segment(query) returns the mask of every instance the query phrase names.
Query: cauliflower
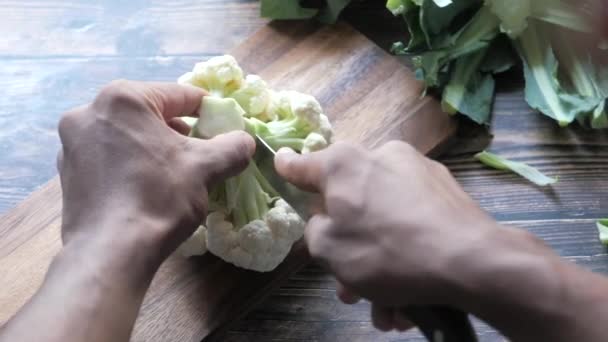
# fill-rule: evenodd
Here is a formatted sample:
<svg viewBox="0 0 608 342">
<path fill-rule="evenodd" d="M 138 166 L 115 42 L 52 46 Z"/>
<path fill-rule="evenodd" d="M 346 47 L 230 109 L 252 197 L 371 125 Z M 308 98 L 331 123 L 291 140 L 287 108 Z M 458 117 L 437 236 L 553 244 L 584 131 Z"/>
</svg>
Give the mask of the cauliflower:
<svg viewBox="0 0 608 342">
<path fill-rule="evenodd" d="M 237 130 L 245 130 L 245 124 L 243 116 L 246 113 L 233 98 L 225 98 L 203 97 L 199 111 L 199 119 L 196 123 L 191 135 L 192 136 L 208 139 L 220 134 L 222 134 Z"/>
<path fill-rule="evenodd" d="M 186 257 L 202 255 L 207 252 L 207 230 L 205 226 L 201 225 L 193 234 L 190 238 L 183 243 L 178 249 L 178 253 Z"/>
<path fill-rule="evenodd" d="M 239 267 L 262 272 L 270 271 L 277 267 L 288 254 L 293 244 L 302 237 L 304 231 L 305 223 L 284 200 L 278 200 L 273 208 L 268 211 L 263 219 L 254 220 L 237 230 L 231 222 L 226 220 L 225 215 L 218 212 L 210 214 L 207 219 L 207 238 L 208 250 L 222 259 Z"/>
<path fill-rule="evenodd" d="M 183 84 L 188 84 L 205 89 L 211 96 L 220 97 L 225 97 L 239 89 L 244 82 L 242 69 L 239 66 L 234 57 L 227 55 L 211 58 L 210 60 L 196 64 L 192 72 L 186 73 L 178 79 L 178 83 Z"/>
<path fill-rule="evenodd" d="M 320 123 L 319 127 L 316 132 L 324 137 L 327 143 L 331 143 L 333 136 L 333 129 L 329 119 L 326 115 L 322 114 L 321 113 L 320 119 Z"/>
<path fill-rule="evenodd" d="M 302 154 L 305 154 L 321 150 L 327 147 L 328 143 L 324 136 L 320 134 L 313 132 L 308 135 L 304 140 L 302 150 Z"/>
<path fill-rule="evenodd" d="M 245 80 L 245 82 L 242 87 L 230 95 L 230 97 L 236 100 L 247 113 L 248 115 L 256 117 L 265 114 L 270 102 L 270 91 L 265 81 L 260 77 L 256 75 L 248 75 Z"/>
<path fill-rule="evenodd" d="M 329 120 L 318 101 L 312 96 L 294 91 L 272 91 L 259 76 L 249 75 L 243 79 L 243 73 L 232 56 L 222 56 L 198 63 L 192 71 L 179 78 L 179 83 L 197 86 L 207 90 L 212 96 L 203 97 L 197 122 L 187 121 L 191 128 L 190 137 L 209 139 L 217 135 L 236 130 L 243 130 L 253 135 L 258 135 L 274 148 L 289 147 L 300 153 L 309 153 L 323 149 L 331 142 L 333 131 Z M 258 167 L 254 158 L 242 173 L 213 186 L 209 193 L 209 216 L 198 231 L 179 248 L 183 255 L 198 255 L 208 251 L 226 261 L 242 268 L 263 272 L 271 271 L 285 259 L 294 243 L 302 237 L 305 223 L 268 182 Z"/>
<path fill-rule="evenodd" d="M 322 110 L 321 106 L 315 98 L 309 95 L 293 91 L 281 92 L 277 94 L 278 100 L 273 102 L 273 106 L 269 109 L 280 119 L 266 123 L 271 135 L 277 136 L 297 138 L 304 138 L 310 132 L 319 129 L 321 125 L 321 120 Z"/>
</svg>

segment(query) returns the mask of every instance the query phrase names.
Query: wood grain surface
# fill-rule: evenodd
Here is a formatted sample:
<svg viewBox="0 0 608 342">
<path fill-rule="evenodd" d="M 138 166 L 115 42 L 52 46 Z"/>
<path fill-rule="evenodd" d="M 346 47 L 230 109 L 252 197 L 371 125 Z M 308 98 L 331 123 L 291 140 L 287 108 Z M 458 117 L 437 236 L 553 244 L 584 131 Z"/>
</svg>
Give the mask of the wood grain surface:
<svg viewBox="0 0 608 342">
<path fill-rule="evenodd" d="M 267 25 L 231 52 L 248 72 L 259 74 L 275 89 L 291 89 L 309 93 L 318 98 L 334 125 L 337 140 L 359 142 L 371 147 L 396 139 L 405 139 L 425 153 L 436 149 L 455 133 L 456 123 L 441 112 L 437 102 L 430 98 L 420 98 L 422 88 L 407 68 L 348 25 L 343 23 L 324 27 L 308 22 L 296 23 L 284 22 Z M 287 277 L 309 262 L 304 243 L 298 243 L 286 261 L 274 272 L 263 274 L 238 269 L 210 255 L 189 260 L 174 256 L 165 262 L 156 276 L 147 294 L 133 333 L 133 341 L 163 341 L 170 340 L 191 341 L 221 339 L 219 334 L 262 300 Z M 28 298 L 38 286 L 50 261 L 60 247 L 59 233 L 60 219 L 60 190 L 56 178 L 0 220 L 0 241 L 7 246 L 1 250 L 0 263 L 4 271 L 0 287 L 8 290 L 0 294 L 0 322 L 6 321 Z"/>
<path fill-rule="evenodd" d="M 3 95 L 0 99 L 0 213 L 7 211 L 55 175 L 54 161 L 58 143 L 55 126 L 61 112 L 90 100 L 101 85 L 115 78 L 174 81 L 175 77 L 201 58 L 225 52 L 264 24 L 266 20 L 258 19 L 257 0 L 191 0 L 135 1 L 101 0 L 7 1 L 0 1 L 0 83 Z M 560 182 L 552 189 L 539 189 L 513 175 L 486 168 L 473 161 L 472 154 L 485 146 L 489 139 L 483 135 L 474 137 L 470 126 L 460 132 L 467 138 L 454 145 L 442 159 L 469 193 L 496 218 L 509 225 L 527 229 L 538 235 L 565 258 L 593 271 L 608 274 L 608 253 L 598 240 L 594 224 L 596 218 L 608 216 L 608 134 L 579 128 L 561 129 L 552 121 L 530 110 L 523 100 L 523 82 L 518 71 L 499 79 L 490 149 L 509 157 L 529 162 L 546 173 L 560 176 Z M 424 341 L 416 331 L 403 334 L 377 332 L 370 323 L 368 303 L 363 302 L 350 307 L 342 304 L 335 298 L 335 284 L 331 276 L 315 265 L 310 265 L 291 277 L 265 301 L 243 319 L 235 323 L 221 340 L 232 342 L 267 341 Z M 40 235 L 34 239 L 36 224 L 57 220 L 53 215 L 37 216 L 28 223 L 23 217 L 5 216 L 2 221 L 29 226 L 9 234 L 0 229 L 1 236 L 9 236 L 0 243 L 0 282 L 9 271 L 24 276 L 8 284 L 2 282 L 2 290 L 20 296 L 33 291 L 41 276 L 41 270 L 35 276 L 15 266 L 5 254 L 26 240 L 34 241 L 51 255 L 58 246 L 54 235 Z M 369 2 L 346 11 L 346 20 L 385 49 L 405 35 L 405 25 L 382 9 L 383 1 Z M 492 328 L 477 325 L 481 341 L 504 341 Z M 40 208 L 21 204 L 18 209 L 23 212 L 39 212 Z M 46 204 L 58 215 L 58 197 Z M 146 32 L 159 32 L 160 40 Z M 14 258 L 37 258 L 23 254 Z M 199 262 L 190 265 L 200 271 Z M 42 191 L 57 193 L 53 188 Z"/>
</svg>

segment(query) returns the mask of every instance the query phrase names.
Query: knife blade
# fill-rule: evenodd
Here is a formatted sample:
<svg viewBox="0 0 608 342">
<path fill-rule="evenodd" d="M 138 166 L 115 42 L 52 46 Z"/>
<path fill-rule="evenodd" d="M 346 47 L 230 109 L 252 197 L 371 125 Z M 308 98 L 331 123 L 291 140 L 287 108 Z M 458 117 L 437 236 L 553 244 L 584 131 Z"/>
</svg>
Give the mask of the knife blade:
<svg viewBox="0 0 608 342">
<path fill-rule="evenodd" d="M 467 313 L 447 307 L 437 306 L 429 307 L 409 306 L 401 309 L 412 323 L 418 327 L 428 341 L 435 342 L 477 342 L 476 334 L 471 324 Z M 278 175 L 274 167 L 275 149 L 260 136 L 256 134 L 257 146 L 254 158 L 260 171 L 267 179 L 269 183 L 284 200 L 306 221 L 311 217 L 310 206 L 318 195 L 301 190 L 286 181 Z"/>
</svg>

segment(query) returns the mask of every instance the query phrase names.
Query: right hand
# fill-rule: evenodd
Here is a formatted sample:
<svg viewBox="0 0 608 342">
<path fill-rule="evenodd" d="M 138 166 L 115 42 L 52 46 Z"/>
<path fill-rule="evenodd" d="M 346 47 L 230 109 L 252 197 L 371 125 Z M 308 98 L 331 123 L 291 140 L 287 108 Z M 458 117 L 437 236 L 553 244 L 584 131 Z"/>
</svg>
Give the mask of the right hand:
<svg viewBox="0 0 608 342">
<path fill-rule="evenodd" d="M 467 265 L 461 265 L 465 255 L 494 231 L 497 225 L 462 189 L 444 166 L 423 156 L 407 143 L 391 142 L 375 150 L 368 150 L 354 144 L 338 143 L 323 151 L 302 156 L 282 149 L 277 155 L 276 166 L 279 173 L 290 182 L 304 189 L 321 193 L 324 200 L 326 213 L 315 215 L 309 222 L 305 236 L 311 256 L 327 264 L 344 286 L 338 293 L 344 302 L 354 302 L 359 295 L 373 302 L 372 317 L 377 328 L 386 330 L 396 327 L 407 328 L 407 322 L 392 313 L 394 308 L 415 304 L 450 304 L 460 290 L 455 271 Z"/>
</svg>

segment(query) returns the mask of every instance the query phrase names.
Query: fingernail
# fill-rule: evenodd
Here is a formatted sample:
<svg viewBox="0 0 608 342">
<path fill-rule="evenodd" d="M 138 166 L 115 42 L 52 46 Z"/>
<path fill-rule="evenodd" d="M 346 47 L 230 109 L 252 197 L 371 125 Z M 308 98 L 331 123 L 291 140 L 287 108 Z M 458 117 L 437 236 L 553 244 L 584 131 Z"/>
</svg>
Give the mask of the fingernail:
<svg viewBox="0 0 608 342">
<path fill-rule="evenodd" d="M 282 154 L 286 154 L 284 155 L 291 154 L 296 154 L 296 152 L 292 149 L 288 147 L 282 147 L 277 151 L 277 155 Z"/>
</svg>

